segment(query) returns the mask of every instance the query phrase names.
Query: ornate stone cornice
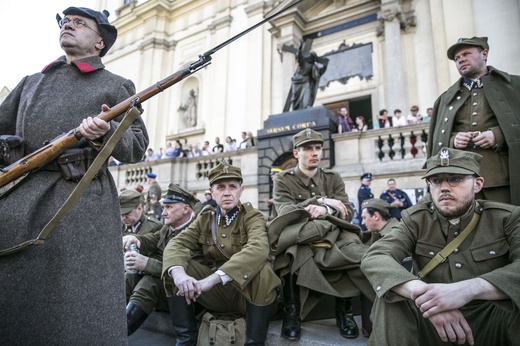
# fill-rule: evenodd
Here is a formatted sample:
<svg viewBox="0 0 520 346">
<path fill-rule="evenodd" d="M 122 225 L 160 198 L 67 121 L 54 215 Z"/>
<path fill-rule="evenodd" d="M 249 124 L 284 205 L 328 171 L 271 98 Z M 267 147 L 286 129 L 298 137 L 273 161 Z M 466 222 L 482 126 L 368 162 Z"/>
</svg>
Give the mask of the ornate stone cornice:
<svg viewBox="0 0 520 346">
<path fill-rule="evenodd" d="M 399 5 L 394 7 L 383 10 L 378 13 L 378 19 L 380 24 L 377 30 L 377 36 L 380 36 L 384 34 L 384 27 L 386 22 L 392 22 L 396 19 L 398 21 L 401 29 L 406 32 L 410 31 L 414 29 L 416 25 L 416 18 L 414 9 L 404 13 Z"/>
<path fill-rule="evenodd" d="M 162 49 L 167 51 L 171 50 L 175 48 L 177 44 L 177 41 L 169 41 L 162 39 L 152 38 L 142 41 L 138 48 L 139 50 L 144 51 L 151 49 Z"/>
<path fill-rule="evenodd" d="M 209 31 L 210 29 L 211 34 L 214 34 L 217 30 L 225 27 L 229 27 L 233 19 L 233 17 L 229 15 L 226 15 L 225 17 L 219 18 L 215 20 L 210 24 L 208 26 Z"/>
</svg>

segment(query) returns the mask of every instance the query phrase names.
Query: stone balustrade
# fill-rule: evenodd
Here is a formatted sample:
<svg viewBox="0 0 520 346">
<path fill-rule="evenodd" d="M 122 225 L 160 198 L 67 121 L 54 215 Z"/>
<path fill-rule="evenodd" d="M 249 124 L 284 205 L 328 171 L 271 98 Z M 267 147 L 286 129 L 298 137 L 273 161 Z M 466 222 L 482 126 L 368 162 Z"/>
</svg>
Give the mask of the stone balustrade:
<svg viewBox="0 0 520 346">
<path fill-rule="evenodd" d="M 426 159 L 426 144 L 428 132 L 428 124 L 422 124 L 395 128 L 379 129 L 366 131 L 330 135 L 335 145 L 330 154 L 335 156 L 334 170 L 340 173 L 345 182 L 347 192 L 355 204 L 357 203 L 357 191 L 360 185 L 360 176 L 368 171 L 374 176 L 371 188 L 376 198 L 385 189 L 387 179 L 395 178 L 400 189 L 422 189 L 426 186 L 421 178 L 423 173 L 422 167 Z M 208 171 L 224 159 L 242 169 L 245 190 L 242 196 L 242 201 L 248 201 L 267 214 L 268 210 L 265 203 L 269 196 L 269 175 L 259 173 L 259 167 L 264 165 L 259 161 L 257 147 L 239 151 L 192 158 L 175 158 L 109 167 L 119 189 L 125 187 L 133 190 L 138 184 L 143 185 L 146 191 L 146 173 L 151 172 L 157 174 L 157 181 L 165 192 L 169 183 L 178 184 L 196 193 L 199 199 L 204 200 L 204 191 L 208 189 Z"/>
</svg>

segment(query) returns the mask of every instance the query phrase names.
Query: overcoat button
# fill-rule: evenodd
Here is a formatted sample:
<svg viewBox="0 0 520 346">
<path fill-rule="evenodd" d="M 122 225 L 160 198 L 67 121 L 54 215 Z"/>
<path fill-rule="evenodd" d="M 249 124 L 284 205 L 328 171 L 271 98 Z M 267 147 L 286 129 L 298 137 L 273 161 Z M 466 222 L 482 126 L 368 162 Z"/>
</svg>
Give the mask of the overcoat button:
<svg viewBox="0 0 520 346">
<path fill-rule="evenodd" d="M 464 266 L 460 263 L 456 263 L 455 266 L 457 269 L 460 269 Z"/>
<path fill-rule="evenodd" d="M 378 292 L 381 290 L 381 286 L 377 286 L 375 290 Z"/>
<path fill-rule="evenodd" d="M 495 255 L 496 253 L 496 252 L 492 250 L 490 251 L 489 252 L 490 255 Z"/>
</svg>

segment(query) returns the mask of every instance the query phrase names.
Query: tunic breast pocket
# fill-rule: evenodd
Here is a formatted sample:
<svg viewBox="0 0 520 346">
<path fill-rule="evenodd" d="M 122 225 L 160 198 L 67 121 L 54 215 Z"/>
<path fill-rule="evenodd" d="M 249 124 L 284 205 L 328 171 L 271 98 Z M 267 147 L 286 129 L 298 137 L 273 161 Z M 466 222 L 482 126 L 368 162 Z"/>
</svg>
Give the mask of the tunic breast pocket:
<svg viewBox="0 0 520 346">
<path fill-rule="evenodd" d="M 213 240 L 211 236 L 206 234 L 201 234 L 199 237 L 198 241 L 202 248 L 203 252 L 204 253 L 208 253 L 213 246 Z"/>
<path fill-rule="evenodd" d="M 478 267 L 478 270 L 480 274 L 486 273 L 502 267 L 510 263 L 509 258 L 509 245 L 505 238 L 500 238 L 488 243 L 475 247 L 470 248 L 471 255 Z"/>
<path fill-rule="evenodd" d="M 441 251 L 444 247 L 437 245 L 418 241 L 415 249 L 414 262 L 414 266 L 418 272 L 419 271 L 422 270 L 427 264 L 430 260 L 434 258 L 437 253 Z M 444 270 L 444 268 L 447 268 L 446 263 L 440 263 L 434 270 L 434 272 L 440 269 Z"/>
<path fill-rule="evenodd" d="M 234 229 L 231 233 L 231 244 L 234 251 L 234 253 L 240 251 L 247 242 L 248 238 L 247 237 L 247 233 L 240 228 L 236 228 L 238 229 Z"/>
</svg>

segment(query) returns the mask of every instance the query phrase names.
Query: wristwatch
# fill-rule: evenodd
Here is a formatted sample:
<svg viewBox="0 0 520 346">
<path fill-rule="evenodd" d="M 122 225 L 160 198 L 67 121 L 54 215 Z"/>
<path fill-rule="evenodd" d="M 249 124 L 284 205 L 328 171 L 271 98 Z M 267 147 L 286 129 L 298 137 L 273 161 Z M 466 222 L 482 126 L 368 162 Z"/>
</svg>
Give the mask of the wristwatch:
<svg viewBox="0 0 520 346">
<path fill-rule="evenodd" d="M 325 197 L 321 197 L 317 199 L 317 202 L 320 204 L 324 204 L 324 201 Z"/>
</svg>

